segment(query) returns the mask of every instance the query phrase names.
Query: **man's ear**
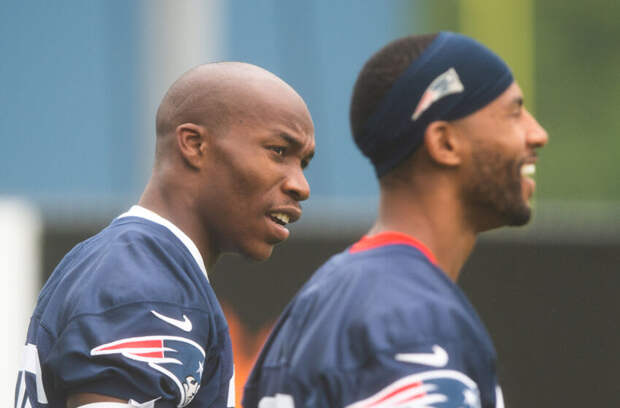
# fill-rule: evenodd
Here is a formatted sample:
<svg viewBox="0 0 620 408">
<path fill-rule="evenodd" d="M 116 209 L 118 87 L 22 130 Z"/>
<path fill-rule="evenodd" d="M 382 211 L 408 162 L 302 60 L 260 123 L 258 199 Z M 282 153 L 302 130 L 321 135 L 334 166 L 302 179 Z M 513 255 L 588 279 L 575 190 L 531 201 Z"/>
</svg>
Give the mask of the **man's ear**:
<svg viewBox="0 0 620 408">
<path fill-rule="evenodd" d="M 197 169 L 202 167 L 206 155 L 207 143 L 207 130 L 202 126 L 192 123 L 185 123 L 178 126 L 175 131 L 176 140 L 180 153 L 184 160 L 189 166 Z"/>
<path fill-rule="evenodd" d="M 445 121 L 434 121 L 429 124 L 425 132 L 424 144 L 429 155 L 432 160 L 439 165 L 451 167 L 460 165 L 462 158 L 462 141 L 460 137 L 459 131 L 452 123 Z"/>
</svg>

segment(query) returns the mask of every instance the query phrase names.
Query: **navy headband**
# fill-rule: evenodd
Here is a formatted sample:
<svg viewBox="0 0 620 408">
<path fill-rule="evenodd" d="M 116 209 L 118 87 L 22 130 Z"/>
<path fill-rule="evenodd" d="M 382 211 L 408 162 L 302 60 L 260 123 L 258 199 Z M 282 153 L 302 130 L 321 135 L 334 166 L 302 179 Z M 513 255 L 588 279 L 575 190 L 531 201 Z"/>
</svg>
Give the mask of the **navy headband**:
<svg viewBox="0 0 620 408">
<path fill-rule="evenodd" d="M 482 108 L 494 100 L 512 84 L 513 78 L 511 71 L 504 61 L 486 47 L 471 38 L 455 33 L 441 32 L 435 39 L 396 81 L 367 122 L 361 135 L 354 135 L 356 143 L 365 156 L 371 160 L 379 178 L 395 167 L 421 145 L 426 128 L 431 122 L 439 120 L 455 120 L 466 116 Z"/>
</svg>

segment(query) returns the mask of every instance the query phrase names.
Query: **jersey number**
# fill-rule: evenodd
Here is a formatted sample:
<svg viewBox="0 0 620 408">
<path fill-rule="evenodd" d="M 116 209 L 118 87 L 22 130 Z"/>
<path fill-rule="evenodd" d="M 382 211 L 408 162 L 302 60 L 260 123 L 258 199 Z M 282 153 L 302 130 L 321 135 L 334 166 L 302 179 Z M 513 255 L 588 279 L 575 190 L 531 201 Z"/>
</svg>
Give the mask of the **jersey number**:
<svg viewBox="0 0 620 408">
<path fill-rule="evenodd" d="M 26 344 L 24 350 L 24 360 L 22 370 L 19 371 L 17 385 L 15 403 L 15 408 L 29 407 L 32 405 L 30 399 L 36 395 L 36 401 L 40 404 L 48 404 L 42 381 L 40 362 L 36 345 L 30 344 Z M 36 392 L 35 391 L 27 389 L 26 376 L 29 374 L 35 376 Z"/>
<path fill-rule="evenodd" d="M 291 395 L 284 394 L 279 394 L 279 393 L 272 397 L 264 397 L 259 401 L 258 408 L 294 408 L 294 401 Z"/>
</svg>

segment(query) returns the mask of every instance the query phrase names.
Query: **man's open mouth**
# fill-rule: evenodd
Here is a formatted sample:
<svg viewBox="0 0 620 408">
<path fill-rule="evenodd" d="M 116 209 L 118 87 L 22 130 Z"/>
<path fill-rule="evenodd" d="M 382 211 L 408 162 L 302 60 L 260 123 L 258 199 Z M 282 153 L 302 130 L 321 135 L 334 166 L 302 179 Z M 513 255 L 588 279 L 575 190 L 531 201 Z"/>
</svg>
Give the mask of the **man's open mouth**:
<svg viewBox="0 0 620 408">
<path fill-rule="evenodd" d="M 521 168 L 521 175 L 524 176 L 532 176 L 535 174 L 536 168 L 535 164 L 531 163 L 529 164 L 524 164 Z"/>
<path fill-rule="evenodd" d="M 290 219 L 289 215 L 282 213 L 271 213 L 269 215 L 272 220 L 278 224 L 283 226 L 287 225 L 290 221 Z"/>
</svg>

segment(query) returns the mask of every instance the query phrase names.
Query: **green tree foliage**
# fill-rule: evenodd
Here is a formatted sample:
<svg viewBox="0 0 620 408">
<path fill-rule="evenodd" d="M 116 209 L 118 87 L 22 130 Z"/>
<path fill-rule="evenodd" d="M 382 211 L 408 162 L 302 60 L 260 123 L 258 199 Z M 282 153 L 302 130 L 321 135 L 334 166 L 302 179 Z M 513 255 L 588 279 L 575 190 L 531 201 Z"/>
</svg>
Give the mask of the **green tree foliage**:
<svg viewBox="0 0 620 408">
<path fill-rule="evenodd" d="M 550 134 L 550 144 L 541 155 L 539 183 L 541 195 L 546 198 L 584 200 L 620 200 L 620 46 L 618 40 L 620 36 L 620 3 L 606 0 L 573 1 L 559 0 L 545 0 L 536 2 L 536 78 L 537 112 L 539 118 Z"/>
</svg>

